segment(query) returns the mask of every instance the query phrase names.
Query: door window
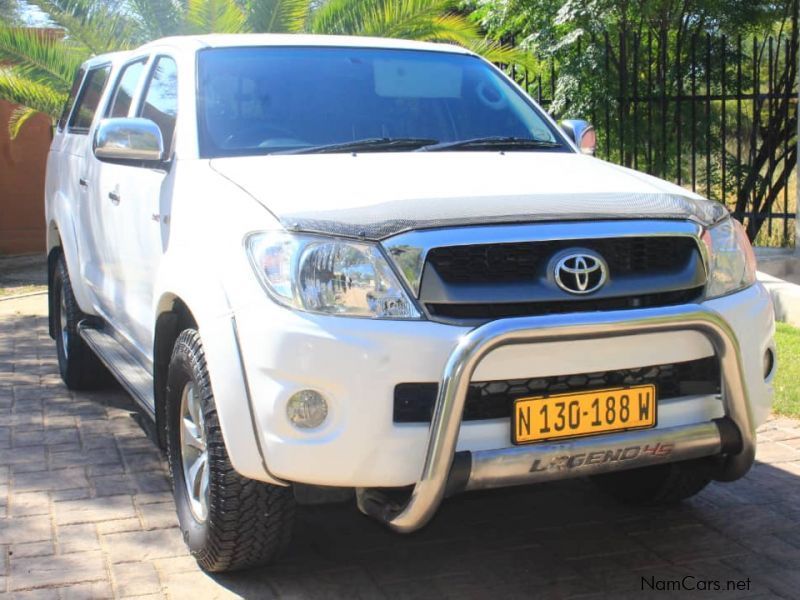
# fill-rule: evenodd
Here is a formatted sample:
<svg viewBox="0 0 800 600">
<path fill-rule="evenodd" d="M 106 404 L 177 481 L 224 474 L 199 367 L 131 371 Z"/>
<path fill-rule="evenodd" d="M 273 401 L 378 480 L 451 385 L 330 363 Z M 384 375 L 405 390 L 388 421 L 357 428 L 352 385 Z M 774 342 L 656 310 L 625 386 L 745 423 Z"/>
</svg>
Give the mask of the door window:
<svg viewBox="0 0 800 600">
<path fill-rule="evenodd" d="M 87 133 L 90 127 L 108 79 L 110 68 L 109 64 L 101 67 L 90 69 L 87 74 L 76 104 L 69 121 L 69 131 L 75 133 Z"/>
<path fill-rule="evenodd" d="M 172 58 L 163 56 L 157 58 L 151 74 L 144 100 L 139 112 L 139 116 L 149 119 L 155 122 L 161 130 L 167 157 L 171 154 L 172 143 L 177 114 L 177 66 Z"/>
<path fill-rule="evenodd" d="M 112 99 L 107 112 L 107 116 L 111 118 L 123 117 L 127 117 L 137 85 L 144 69 L 145 59 L 132 63 L 124 67 L 118 79 L 117 86 L 113 93 Z"/>
</svg>

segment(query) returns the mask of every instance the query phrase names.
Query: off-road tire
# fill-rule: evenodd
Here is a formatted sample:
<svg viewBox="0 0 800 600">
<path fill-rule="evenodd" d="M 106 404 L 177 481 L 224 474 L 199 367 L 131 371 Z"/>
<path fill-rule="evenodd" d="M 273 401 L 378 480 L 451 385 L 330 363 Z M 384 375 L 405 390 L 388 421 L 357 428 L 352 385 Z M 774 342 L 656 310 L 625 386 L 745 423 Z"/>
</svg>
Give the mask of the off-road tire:
<svg viewBox="0 0 800 600">
<path fill-rule="evenodd" d="M 200 337 L 197 331 L 188 328 L 180 334 L 174 346 L 168 370 L 166 398 L 166 435 L 168 460 L 179 521 L 185 542 L 202 569 L 209 572 L 226 572 L 268 564 L 276 560 L 288 546 L 293 528 L 295 502 L 291 488 L 273 485 L 245 478 L 236 472 L 231 463 L 223 439 Z M 181 454 L 180 427 L 180 407 L 182 390 L 191 380 L 194 384 L 203 415 L 206 446 L 208 456 L 209 494 L 205 521 L 198 520 L 192 511 L 185 483 Z"/>
<path fill-rule="evenodd" d="M 56 260 L 50 292 L 53 298 L 51 305 L 54 311 L 53 318 L 58 364 L 61 377 L 67 387 L 72 390 L 85 390 L 98 389 L 108 385 L 110 378 L 109 372 L 78 333 L 78 324 L 87 317 L 80 309 L 74 294 L 63 254 Z M 66 318 L 62 320 L 62 312 Z"/>
<path fill-rule="evenodd" d="M 709 462 L 701 459 L 659 465 L 599 475 L 592 477 L 595 484 L 603 491 L 622 503 L 631 505 L 648 506 L 676 504 L 695 495 L 705 488 L 711 480 Z"/>
</svg>

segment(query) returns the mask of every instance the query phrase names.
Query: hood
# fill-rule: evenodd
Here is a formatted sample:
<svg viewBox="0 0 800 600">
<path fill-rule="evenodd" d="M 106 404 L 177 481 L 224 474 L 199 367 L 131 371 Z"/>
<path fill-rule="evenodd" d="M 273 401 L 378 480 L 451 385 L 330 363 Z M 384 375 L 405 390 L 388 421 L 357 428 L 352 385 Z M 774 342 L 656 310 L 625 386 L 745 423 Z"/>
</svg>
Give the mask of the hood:
<svg viewBox="0 0 800 600">
<path fill-rule="evenodd" d="M 212 168 L 248 192 L 274 214 L 286 229 L 380 240 L 411 229 L 495 223 L 518 223 L 560 220 L 641 219 L 690 219 L 708 226 L 728 213 L 724 207 L 679 187 L 647 175 L 594 158 L 574 153 L 518 152 L 440 152 L 280 155 L 211 159 Z"/>
</svg>

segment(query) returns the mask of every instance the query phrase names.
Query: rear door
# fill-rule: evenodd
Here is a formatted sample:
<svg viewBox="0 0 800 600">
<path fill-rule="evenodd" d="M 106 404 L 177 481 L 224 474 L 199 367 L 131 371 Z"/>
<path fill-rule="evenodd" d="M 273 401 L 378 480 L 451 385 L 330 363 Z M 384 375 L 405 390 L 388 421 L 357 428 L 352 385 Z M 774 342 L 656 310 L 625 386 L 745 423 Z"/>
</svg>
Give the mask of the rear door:
<svg viewBox="0 0 800 600">
<path fill-rule="evenodd" d="M 62 153 L 69 156 L 67 170 L 59 177 L 71 191 L 78 217 L 76 221 L 76 236 L 81 278 L 86 285 L 94 309 L 102 302 L 102 291 L 108 258 L 104 236 L 104 225 L 97 200 L 91 189 L 87 158 L 92 149 L 91 138 L 92 127 L 109 79 L 111 68 L 109 63 L 88 67 L 73 108 L 65 125 Z"/>
</svg>

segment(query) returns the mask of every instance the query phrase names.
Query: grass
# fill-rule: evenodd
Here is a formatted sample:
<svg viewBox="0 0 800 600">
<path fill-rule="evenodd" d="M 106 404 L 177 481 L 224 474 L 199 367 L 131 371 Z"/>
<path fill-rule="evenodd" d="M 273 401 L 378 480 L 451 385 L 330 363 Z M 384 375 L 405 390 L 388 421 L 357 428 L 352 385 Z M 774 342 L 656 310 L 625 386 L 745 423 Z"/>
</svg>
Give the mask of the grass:
<svg viewBox="0 0 800 600">
<path fill-rule="evenodd" d="M 800 329 L 796 328 L 784 323 L 777 323 L 776 339 L 778 358 L 778 369 L 775 380 L 775 397 L 774 412 L 796 418 L 800 418 Z"/>
</svg>

